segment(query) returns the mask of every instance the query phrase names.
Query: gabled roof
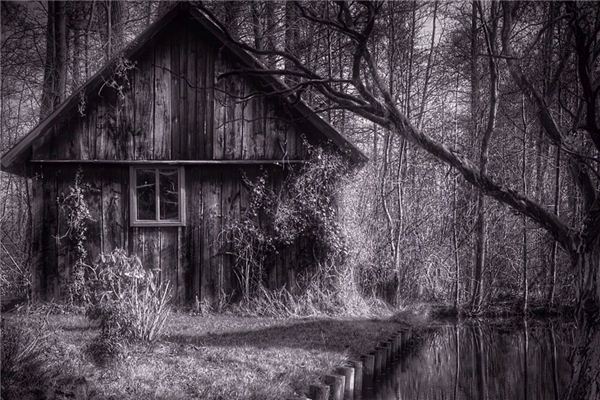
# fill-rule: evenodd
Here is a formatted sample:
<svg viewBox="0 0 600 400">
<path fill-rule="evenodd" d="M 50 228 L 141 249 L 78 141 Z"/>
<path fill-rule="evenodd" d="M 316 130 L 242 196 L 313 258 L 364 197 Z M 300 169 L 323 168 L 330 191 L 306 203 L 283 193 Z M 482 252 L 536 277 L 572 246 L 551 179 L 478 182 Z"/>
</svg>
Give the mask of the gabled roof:
<svg viewBox="0 0 600 400">
<path fill-rule="evenodd" d="M 19 163 L 26 161 L 35 140 L 48 133 L 52 127 L 72 110 L 76 108 L 82 92 L 86 95 L 98 90 L 104 81 L 103 76 L 110 72 L 119 58 L 133 58 L 143 50 L 149 42 L 177 17 L 183 13 L 190 16 L 202 26 L 207 33 L 213 37 L 226 48 L 241 64 L 253 69 L 265 69 L 264 65 L 254 57 L 235 43 L 230 41 L 227 36 L 216 23 L 203 13 L 186 2 L 178 2 L 160 18 L 152 24 L 123 50 L 84 83 L 81 87 L 76 90 L 50 114 L 2 156 L 1 161 L 2 170 L 15 170 Z M 319 132 L 336 145 L 354 161 L 361 163 L 368 160 L 364 153 L 342 135 L 332 126 L 320 117 L 308 106 L 302 101 L 296 101 L 292 102 L 288 100 L 290 107 L 310 126 Z M 277 91 L 283 91 L 288 87 L 274 76 L 269 74 L 265 74 L 258 77 L 265 86 Z"/>
</svg>

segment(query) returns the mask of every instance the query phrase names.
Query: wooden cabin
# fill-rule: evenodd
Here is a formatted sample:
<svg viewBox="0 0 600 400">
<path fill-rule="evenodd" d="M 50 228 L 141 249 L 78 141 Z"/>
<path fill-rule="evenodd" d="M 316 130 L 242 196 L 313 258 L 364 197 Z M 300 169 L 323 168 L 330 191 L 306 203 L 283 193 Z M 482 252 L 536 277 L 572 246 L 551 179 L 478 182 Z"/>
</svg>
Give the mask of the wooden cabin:
<svg viewBox="0 0 600 400">
<path fill-rule="evenodd" d="M 242 182 L 242 175 L 255 176 L 260 169 L 268 169 L 271 185 L 279 185 L 288 166 L 303 162 L 307 156 L 305 142 L 335 148 L 357 164 L 367 159 L 361 152 L 302 102 L 293 101 L 280 94 L 244 97 L 257 92 L 278 92 L 285 86 L 277 79 L 268 75 L 231 75 L 223 79 L 216 79 L 224 71 L 264 68 L 257 60 L 231 41 L 207 15 L 184 3 L 174 7 L 145 31 L 4 155 L 1 161 L 3 170 L 28 177 L 32 190 L 33 250 L 32 275 L 34 296 L 43 299 L 57 299 L 64 296 L 62 286 L 73 262 L 73 252 L 68 243 L 57 238 L 65 229 L 57 198 L 74 184 L 76 171 L 81 170 L 83 179 L 89 186 L 86 197 L 94 222 L 89 224 L 87 247 L 90 262 L 100 254 L 120 247 L 138 255 L 146 267 L 160 269 L 162 276 L 172 283 L 179 303 L 197 299 L 212 301 L 220 294 L 234 292 L 236 287 L 231 258 L 219 250 L 219 234 L 225 220 L 238 216 L 248 207 L 248 193 Z M 294 260 L 302 250 L 299 246 L 282 254 L 268 266 L 268 285 L 276 288 L 290 284 L 294 278 Z"/>
</svg>

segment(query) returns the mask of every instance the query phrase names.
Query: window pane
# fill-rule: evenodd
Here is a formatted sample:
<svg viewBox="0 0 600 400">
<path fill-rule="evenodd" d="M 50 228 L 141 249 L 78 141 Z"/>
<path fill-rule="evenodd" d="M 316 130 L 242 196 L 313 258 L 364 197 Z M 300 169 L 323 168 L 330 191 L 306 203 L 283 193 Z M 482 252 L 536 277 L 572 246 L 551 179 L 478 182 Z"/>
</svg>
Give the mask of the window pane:
<svg viewBox="0 0 600 400">
<path fill-rule="evenodd" d="M 179 199 L 178 176 L 178 169 L 160 169 L 159 172 L 160 204 L 160 220 L 179 220 Z"/>
<path fill-rule="evenodd" d="M 156 178 L 154 169 L 136 169 L 136 185 L 137 207 L 137 220 L 156 220 Z"/>
</svg>

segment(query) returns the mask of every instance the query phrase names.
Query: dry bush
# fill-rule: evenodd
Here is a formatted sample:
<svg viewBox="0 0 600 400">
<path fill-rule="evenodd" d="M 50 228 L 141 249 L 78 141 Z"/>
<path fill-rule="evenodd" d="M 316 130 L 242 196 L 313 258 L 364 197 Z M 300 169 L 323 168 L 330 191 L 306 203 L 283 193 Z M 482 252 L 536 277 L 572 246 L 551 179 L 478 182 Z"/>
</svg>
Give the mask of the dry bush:
<svg viewBox="0 0 600 400">
<path fill-rule="evenodd" d="M 352 269 L 345 267 L 335 267 L 331 265 L 318 268 L 316 274 L 307 274 L 299 278 L 298 289 L 292 293 L 286 288 L 275 290 L 270 290 L 261 285 L 256 293 L 249 299 L 243 301 L 236 307 L 236 311 L 253 316 L 265 316 L 282 318 L 293 317 L 336 316 L 350 316 L 365 317 L 390 315 L 391 311 L 387 304 L 374 298 L 367 298 L 361 294 Z"/>
<path fill-rule="evenodd" d="M 326 315 L 364 315 L 373 312 L 372 304 L 361 295 L 353 269 L 346 264 L 348 250 L 338 220 L 336 201 L 341 183 L 349 171 L 349 166 L 341 156 L 307 144 L 310 152 L 310 161 L 297 170 L 291 171 L 284 181 L 280 191 L 273 191 L 266 172 L 253 181 L 244 180 L 249 190 L 250 204 L 245 214 L 238 220 L 228 221 L 221 233 L 220 241 L 227 244 L 227 253 L 233 256 L 235 273 L 239 280 L 242 291 L 242 301 L 238 308 L 245 313 L 260 315 L 293 316 Z M 265 287 L 268 260 L 273 258 L 300 243 L 306 244 L 302 256 L 295 260 L 295 271 L 301 271 L 296 287 L 270 290 Z"/>
<path fill-rule="evenodd" d="M 0 254 L 5 253 L 0 256 L 0 296 L 4 299 L 14 298 L 19 299 L 27 298 L 31 287 L 31 273 L 25 262 L 26 257 L 23 256 L 18 259 L 12 254 L 9 251 L 3 243 Z"/>
<path fill-rule="evenodd" d="M 120 355 L 124 342 L 131 340 L 154 341 L 160 336 L 167 318 L 170 313 L 169 301 L 171 296 L 168 282 L 161 282 L 156 273 L 143 267 L 138 257 L 134 256 L 128 256 L 123 249 L 117 249 L 109 254 L 103 254 L 92 268 L 92 272 L 87 281 L 88 291 L 90 295 L 90 304 L 87 309 L 86 314 L 91 320 L 99 323 L 101 333 L 87 348 L 88 353 L 100 364 L 106 364 Z"/>
</svg>

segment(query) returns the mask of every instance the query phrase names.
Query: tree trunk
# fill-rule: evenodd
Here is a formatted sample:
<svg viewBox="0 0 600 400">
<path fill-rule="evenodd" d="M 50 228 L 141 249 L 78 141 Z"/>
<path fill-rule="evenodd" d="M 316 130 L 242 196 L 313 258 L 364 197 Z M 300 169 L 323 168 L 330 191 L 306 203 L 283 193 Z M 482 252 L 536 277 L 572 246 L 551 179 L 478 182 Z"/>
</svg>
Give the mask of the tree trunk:
<svg viewBox="0 0 600 400">
<path fill-rule="evenodd" d="M 528 251 L 527 220 L 526 215 L 521 215 L 522 223 L 522 269 L 523 273 L 522 280 L 522 311 L 524 315 L 527 313 L 528 303 Z M 525 97 L 522 95 L 522 103 L 521 114 L 523 126 L 522 145 L 521 175 L 522 187 L 522 191 L 525 196 L 528 193 L 526 167 L 527 156 L 526 149 L 528 129 L 528 124 L 526 119 L 525 104 Z"/>
<path fill-rule="evenodd" d="M 42 96 L 40 108 L 40 117 L 44 118 L 64 99 L 66 88 L 67 62 L 67 37 L 66 14 L 65 3 L 61 1 L 48 2 L 48 15 L 46 37 L 46 59 L 45 63 Z"/>
<path fill-rule="evenodd" d="M 524 400 L 528 400 L 528 372 L 529 368 L 528 357 L 529 344 L 528 325 L 527 320 L 525 317 L 523 320 L 523 381 L 523 396 Z"/>
<path fill-rule="evenodd" d="M 480 85 L 479 80 L 479 75 L 477 63 L 479 49 L 477 34 L 477 11 L 475 2 L 472 3 L 471 28 L 470 34 L 471 40 L 470 48 L 471 52 L 470 64 L 471 108 L 470 133 L 472 141 L 477 138 L 479 129 L 479 89 Z M 473 289 L 471 300 L 471 309 L 473 310 L 476 304 L 480 304 L 482 280 L 482 264 L 479 259 L 484 257 L 482 253 L 484 247 L 479 245 L 481 239 L 483 239 L 480 233 L 485 231 L 483 226 L 480 227 L 481 220 L 484 218 L 481 214 L 483 209 L 483 196 L 479 189 L 477 200 L 477 234 L 475 254 L 475 263 L 473 269 L 471 282 Z"/>
<path fill-rule="evenodd" d="M 391 239 L 395 241 L 394 248 L 394 266 L 397 285 L 395 299 L 397 305 L 401 296 L 400 290 L 404 287 L 404 283 L 406 275 L 406 271 L 401 271 L 401 245 L 404 229 L 404 185 L 403 172 L 405 163 L 406 141 L 404 138 L 400 138 L 399 151 L 399 158 L 396 172 L 397 212 L 395 232 L 395 236 Z"/>
<path fill-rule="evenodd" d="M 485 208 L 486 200 L 484 195 L 481 190 L 478 190 L 477 197 L 477 213 L 476 232 L 475 255 L 475 260 L 473 276 L 473 292 L 471 300 L 471 311 L 477 313 L 481 310 L 484 285 L 484 272 L 486 256 L 487 228 L 487 223 L 485 213 Z"/>
<path fill-rule="evenodd" d="M 265 36 L 265 50 L 273 51 L 277 49 L 277 40 L 276 36 L 277 32 L 277 27 L 276 10 L 277 4 L 273 1 L 265 1 L 265 24 L 266 24 L 264 32 Z M 277 58 L 273 55 L 267 55 L 265 59 L 265 63 L 268 68 L 276 68 Z"/>
<path fill-rule="evenodd" d="M 396 251 L 395 246 L 395 242 L 394 225 L 389 206 L 387 202 L 387 177 L 390 161 L 389 157 L 390 153 L 390 148 L 392 145 L 392 134 L 388 131 L 386 134 L 384 141 L 383 155 L 381 176 L 380 185 L 380 197 L 387 225 L 389 235 L 390 247 L 390 253 L 393 258 Z"/>
<path fill-rule="evenodd" d="M 436 29 L 436 25 L 438 6 L 438 1 L 436 0 L 434 3 L 434 7 L 432 19 L 432 29 L 430 47 L 426 65 L 422 96 L 421 99 L 419 113 L 417 116 L 417 129 L 421 130 L 424 116 L 425 112 L 425 106 L 427 101 L 428 95 L 428 88 L 430 81 L 435 49 Z"/>
<path fill-rule="evenodd" d="M 522 311 L 524 315 L 527 313 L 528 305 L 528 296 L 529 298 L 528 289 L 528 252 L 527 219 L 523 214 L 522 219 L 522 285 Z M 525 151 L 523 151 L 523 186 L 526 194 L 525 171 Z"/>
<path fill-rule="evenodd" d="M 461 288 L 460 283 L 460 262 L 458 240 L 458 217 L 457 190 L 458 176 L 453 176 L 453 218 L 452 241 L 454 257 L 455 271 L 454 305 L 454 308 L 457 314 L 460 312 L 460 292 Z M 458 73 L 456 77 L 455 99 L 454 122 L 455 125 L 454 130 L 453 146 L 457 149 L 458 141 L 458 101 L 459 79 Z"/>
<path fill-rule="evenodd" d="M 261 17 L 261 10 L 259 9 L 260 3 L 254 1 L 250 3 L 251 10 L 250 8 L 252 24 L 253 32 L 254 46 L 258 51 L 263 49 L 262 37 L 261 20 L 260 15 Z"/>
<path fill-rule="evenodd" d="M 94 20 L 95 6 L 96 2 L 92 0 L 89 13 L 88 18 L 84 41 L 84 69 L 85 73 L 84 80 L 86 80 L 90 75 L 90 62 L 89 58 L 91 33 L 93 20 Z M 150 4 L 150 2 L 147 3 Z"/>
<path fill-rule="evenodd" d="M 70 44 L 71 54 L 71 67 L 72 71 L 71 88 L 71 92 L 73 92 L 78 88 L 82 81 L 81 78 L 81 58 L 82 50 L 81 33 L 83 30 L 81 24 L 81 15 L 85 13 L 84 5 L 72 1 L 67 17 L 72 39 Z"/>
<path fill-rule="evenodd" d="M 413 78 L 413 68 L 415 47 L 416 27 L 416 15 L 417 5 L 416 0 L 412 4 L 411 23 L 410 44 L 408 62 L 408 75 L 406 84 L 405 97 L 405 113 L 406 117 L 410 120 L 412 116 L 411 113 L 412 109 L 411 105 Z"/>
<path fill-rule="evenodd" d="M 570 385 L 568 389 L 567 400 L 596 400 L 600 394 L 600 255 L 600 238 L 596 238 L 589 246 L 582 246 L 580 251 L 571 254 L 572 262 L 579 284 L 577 288 L 577 320 L 578 326 L 575 347 L 573 354 L 573 367 Z"/>
<path fill-rule="evenodd" d="M 472 277 L 473 291 L 470 306 L 472 312 L 478 312 L 481 305 L 483 286 L 483 271 L 485 260 L 486 225 L 485 214 L 485 198 L 481 189 L 477 189 L 477 213 L 475 247 L 475 260 Z M 470 62 L 471 96 L 471 137 L 475 140 L 479 135 L 479 103 L 480 81 L 478 63 L 478 57 L 479 49 L 478 40 L 477 11 L 476 2 L 472 2 L 471 29 L 471 58 Z M 486 153 L 482 142 L 481 157 Z"/>
<path fill-rule="evenodd" d="M 285 3 L 285 28 L 284 47 L 285 51 L 291 54 L 297 54 L 297 50 L 299 38 L 298 22 L 299 16 L 294 2 L 289 1 Z M 294 70 L 293 63 L 286 58 L 284 68 L 287 70 Z M 293 85 L 293 80 L 289 76 L 285 76 L 284 81 L 289 85 Z"/>
<path fill-rule="evenodd" d="M 498 106 L 498 71 L 496 61 L 496 39 L 498 23 L 497 15 L 497 3 L 490 3 L 490 19 L 491 27 L 486 21 L 482 24 L 487 50 L 490 79 L 489 84 L 489 106 L 485 130 L 482 136 L 479 161 L 479 169 L 481 174 L 487 174 L 490 142 L 495 129 Z M 483 300 L 484 272 L 486 259 L 487 243 L 486 196 L 480 186 L 477 195 L 477 212 L 476 251 L 474 275 L 474 289 L 471 304 L 471 311 L 475 313 L 480 312 Z M 471 73 L 477 73 L 477 24 L 476 17 L 478 8 L 482 19 L 484 14 L 483 7 L 480 2 L 473 2 L 472 33 L 472 44 L 471 49 L 473 60 Z M 471 77 L 476 84 L 473 89 L 478 89 L 478 76 Z"/>
<path fill-rule="evenodd" d="M 119 51 L 123 44 L 124 35 L 123 32 L 123 6 L 121 1 L 109 1 L 105 4 L 106 10 L 106 19 L 107 23 L 106 27 L 107 39 L 106 51 L 107 59 L 110 59 L 115 53 Z"/>
<path fill-rule="evenodd" d="M 556 240 L 552 240 L 552 247 L 550 265 L 550 286 L 547 299 L 547 307 L 552 308 L 554 305 L 556 286 L 557 254 L 558 256 L 558 244 Z M 560 162 L 561 154 L 560 147 L 556 147 L 556 158 L 554 190 L 554 212 L 558 217 L 560 214 Z"/>
</svg>

